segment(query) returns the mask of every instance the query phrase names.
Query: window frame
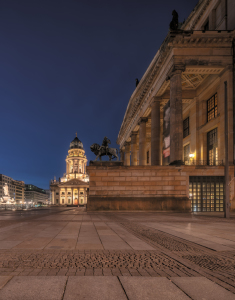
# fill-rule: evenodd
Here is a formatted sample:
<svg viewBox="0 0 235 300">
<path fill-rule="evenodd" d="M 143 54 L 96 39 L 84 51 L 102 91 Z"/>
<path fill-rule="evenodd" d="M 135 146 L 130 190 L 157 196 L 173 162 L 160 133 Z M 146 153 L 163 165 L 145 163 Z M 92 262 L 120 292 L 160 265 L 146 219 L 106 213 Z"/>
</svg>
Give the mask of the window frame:
<svg viewBox="0 0 235 300">
<path fill-rule="evenodd" d="M 190 133 L 189 129 L 190 130 L 189 116 L 183 120 L 183 138 L 186 138 Z M 185 124 L 187 120 L 188 122 L 187 127 L 184 127 Z M 187 134 L 185 133 L 187 130 Z"/>
<path fill-rule="evenodd" d="M 186 144 L 183 148 L 184 160 L 185 163 L 186 161 L 189 162 L 190 157 L 189 157 L 191 146 L 190 148 L 190 143 Z M 185 154 L 186 150 L 185 152 L 186 147 L 189 148 L 188 155 L 189 156 L 185 156 Z"/>
<path fill-rule="evenodd" d="M 214 95 L 207 100 L 207 122 L 208 122 L 214 119 L 218 116 L 218 95 L 216 92 Z M 213 99 L 213 107 L 209 109 L 211 99 L 212 101 Z M 213 113 L 213 117 L 211 117 L 211 113 Z"/>
</svg>

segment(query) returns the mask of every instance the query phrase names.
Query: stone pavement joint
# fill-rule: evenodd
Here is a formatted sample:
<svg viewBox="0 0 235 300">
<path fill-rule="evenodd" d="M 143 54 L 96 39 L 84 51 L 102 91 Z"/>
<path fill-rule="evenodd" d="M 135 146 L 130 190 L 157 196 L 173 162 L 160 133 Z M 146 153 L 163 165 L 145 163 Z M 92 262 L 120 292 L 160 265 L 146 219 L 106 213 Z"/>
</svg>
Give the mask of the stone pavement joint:
<svg viewBox="0 0 235 300">
<path fill-rule="evenodd" d="M 186 299 L 193 298 L 187 290 L 187 286 L 192 286 L 197 283 L 206 291 L 213 289 L 231 298 L 235 293 L 235 238 L 233 234 L 235 221 L 233 217 L 228 221 L 216 216 L 169 213 L 144 212 L 106 213 L 90 213 L 82 212 L 78 209 L 55 209 L 45 212 L 37 212 L 36 219 L 28 213 L 24 214 L 4 213 L 1 218 L 12 216 L 14 224 L 0 219 L 0 279 L 7 280 L 0 295 L 14 284 L 21 282 L 27 289 L 27 277 L 31 283 L 35 282 L 34 297 L 37 292 L 37 285 L 42 283 L 45 278 L 54 280 L 58 278 L 57 284 L 63 286 L 56 295 L 64 300 L 77 299 L 75 287 L 79 280 L 87 280 L 95 285 L 99 282 L 109 282 L 110 286 L 115 285 L 117 289 L 117 293 L 124 292 L 124 298 L 133 299 L 132 290 L 136 290 L 136 300 L 141 294 L 143 299 L 147 296 L 138 292 L 138 286 L 154 286 L 165 287 L 162 292 L 169 287 L 168 294 L 176 289 L 178 294 Z M 208 236 L 210 248 L 200 243 L 200 235 L 204 238 Z M 216 251 L 212 249 L 224 249 L 230 249 L 229 251 Z M 73 297 L 68 294 L 70 285 Z M 5 223 L 5 227 L 1 227 L 1 222 Z M 155 291 L 149 299 L 154 298 Z M 163 300 L 164 294 L 159 293 Z M 20 226 L 15 226 L 18 222 Z M 188 241 L 187 236 L 191 237 Z M 183 292 L 184 297 L 179 291 Z"/>
</svg>

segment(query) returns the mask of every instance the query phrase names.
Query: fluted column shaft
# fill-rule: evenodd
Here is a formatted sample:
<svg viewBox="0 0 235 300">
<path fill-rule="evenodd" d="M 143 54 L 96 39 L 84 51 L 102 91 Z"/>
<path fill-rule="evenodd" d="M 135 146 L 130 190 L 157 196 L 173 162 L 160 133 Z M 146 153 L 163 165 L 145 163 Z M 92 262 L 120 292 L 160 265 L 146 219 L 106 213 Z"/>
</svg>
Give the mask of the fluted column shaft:
<svg viewBox="0 0 235 300">
<path fill-rule="evenodd" d="M 152 111 L 151 109 L 151 165 L 160 165 L 161 160 L 160 159 L 160 152 L 161 154 L 160 147 L 161 136 L 160 129 L 160 99 L 156 98 L 153 103 L 151 107 Z"/>
<path fill-rule="evenodd" d="M 130 166 L 130 142 L 126 142 L 125 145 L 125 163 L 123 163 L 127 166 Z"/>
<path fill-rule="evenodd" d="M 183 153 L 183 129 L 182 106 L 182 87 L 181 78 L 182 70 L 177 70 L 172 73 L 170 80 L 170 163 L 173 164 L 182 163 Z"/>
<path fill-rule="evenodd" d="M 137 132 L 132 132 L 131 137 L 131 165 L 137 165 Z"/>
<path fill-rule="evenodd" d="M 148 120 L 148 118 L 140 118 L 139 125 L 140 126 L 139 129 L 139 165 L 146 165 L 146 157 L 147 159 L 146 146 L 147 143 L 146 138 L 146 123 Z"/>
</svg>

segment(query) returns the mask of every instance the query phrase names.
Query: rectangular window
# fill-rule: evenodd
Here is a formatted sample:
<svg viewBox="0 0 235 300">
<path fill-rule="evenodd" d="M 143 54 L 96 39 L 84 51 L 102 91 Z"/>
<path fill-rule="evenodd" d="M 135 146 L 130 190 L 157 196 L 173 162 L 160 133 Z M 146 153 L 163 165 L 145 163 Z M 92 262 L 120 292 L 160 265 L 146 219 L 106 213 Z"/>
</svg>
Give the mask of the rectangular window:
<svg viewBox="0 0 235 300">
<path fill-rule="evenodd" d="M 217 93 L 211 97 L 207 102 L 207 120 L 208 122 L 214 118 L 217 117 L 217 111 L 218 113 L 217 106 Z"/>
<path fill-rule="evenodd" d="M 147 164 L 149 164 L 149 151 L 147 151 Z"/>
<path fill-rule="evenodd" d="M 217 165 L 218 163 L 218 145 L 217 132 L 217 128 L 214 129 L 207 133 L 207 164 L 210 165 Z"/>
<path fill-rule="evenodd" d="M 189 198 L 191 201 L 191 207 L 192 211 L 223 211 L 224 193 L 224 176 L 189 176 Z"/>
<path fill-rule="evenodd" d="M 188 145 L 184 146 L 184 160 L 185 164 L 189 164 L 190 156 L 189 158 L 190 150 L 190 144 L 186 144 Z"/>
<path fill-rule="evenodd" d="M 189 117 L 187 117 L 183 122 L 183 138 L 187 137 L 189 134 Z"/>
</svg>

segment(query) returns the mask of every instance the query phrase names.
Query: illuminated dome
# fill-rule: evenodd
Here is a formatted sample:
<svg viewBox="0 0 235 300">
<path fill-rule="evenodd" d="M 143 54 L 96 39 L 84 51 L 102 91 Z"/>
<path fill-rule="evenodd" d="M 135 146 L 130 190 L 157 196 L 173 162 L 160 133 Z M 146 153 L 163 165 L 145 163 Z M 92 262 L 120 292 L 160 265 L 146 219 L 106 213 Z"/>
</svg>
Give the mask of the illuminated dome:
<svg viewBox="0 0 235 300">
<path fill-rule="evenodd" d="M 79 149 L 83 149 L 83 145 L 81 141 L 77 138 L 77 135 L 72 142 L 70 144 L 70 149 L 77 149 L 75 148 Z"/>
</svg>

